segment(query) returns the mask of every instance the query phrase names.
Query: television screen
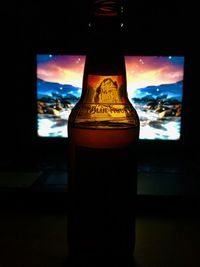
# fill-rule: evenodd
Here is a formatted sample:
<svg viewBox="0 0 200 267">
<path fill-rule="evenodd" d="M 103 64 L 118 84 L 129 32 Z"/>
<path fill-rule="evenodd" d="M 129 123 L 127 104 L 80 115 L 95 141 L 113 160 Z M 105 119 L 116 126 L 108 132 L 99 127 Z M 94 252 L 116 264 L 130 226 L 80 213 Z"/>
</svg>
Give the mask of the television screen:
<svg viewBox="0 0 200 267">
<path fill-rule="evenodd" d="M 181 136 L 181 117 L 183 90 L 184 68 L 184 56 L 139 56 L 127 55 L 125 58 L 127 77 L 127 85 L 128 97 L 137 111 L 140 119 L 140 139 L 157 140 L 178 140 Z M 85 55 L 57 55 L 37 54 L 37 134 L 41 137 L 67 137 L 67 125 L 68 117 L 73 107 L 80 98 L 82 89 L 82 82 L 85 59 Z"/>
</svg>

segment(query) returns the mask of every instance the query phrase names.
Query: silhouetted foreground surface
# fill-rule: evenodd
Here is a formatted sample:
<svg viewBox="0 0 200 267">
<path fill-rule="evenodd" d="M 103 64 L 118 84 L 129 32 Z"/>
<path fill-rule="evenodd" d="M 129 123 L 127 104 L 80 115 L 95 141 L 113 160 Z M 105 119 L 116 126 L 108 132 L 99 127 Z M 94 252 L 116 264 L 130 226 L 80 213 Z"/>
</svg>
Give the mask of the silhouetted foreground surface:
<svg viewBox="0 0 200 267">
<path fill-rule="evenodd" d="M 31 211 L 27 212 L 6 210 L 0 214 L 0 249 L 1 253 L 0 262 L 0 266 L 5 267 L 9 266 L 18 267 L 28 266 L 33 267 L 37 266 L 58 267 L 69 266 L 67 263 L 67 217 L 65 212 L 47 211 Z M 159 267 L 196 266 L 200 266 L 200 255 L 199 257 L 200 246 L 199 242 L 200 236 L 199 226 L 200 218 L 189 216 L 161 216 L 157 215 L 153 216 L 142 215 L 137 217 L 136 224 L 136 229 L 135 266 L 138 267 Z"/>
</svg>

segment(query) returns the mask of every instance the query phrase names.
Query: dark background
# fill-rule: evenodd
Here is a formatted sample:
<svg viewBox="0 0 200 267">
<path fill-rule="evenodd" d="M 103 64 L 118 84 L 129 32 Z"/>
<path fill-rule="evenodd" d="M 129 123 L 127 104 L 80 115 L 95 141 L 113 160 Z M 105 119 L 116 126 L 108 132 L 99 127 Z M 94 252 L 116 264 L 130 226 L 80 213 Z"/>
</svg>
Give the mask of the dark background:
<svg viewBox="0 0 200 267">
<path fill-rule="evenodd" d="M 0 47 L 1 51 L 0 62 L 1 67 L 0 86 L 0 169 L 29 168 L 29 164 L 39 157 L 45 156 L 50 144 L 50 155 L 63 157 L 66 151 L 62 143 L 50 140 L 39 143 L 36 137 L 36 90 L 35 55 L 39 52 L 49 53 L 58 52 L 84 52 L 87 46 L 87 27 L 89 11 L 87 0 L 61 2 L 57 0 L 53 4 L 49 1 L 35 1 L 8 1 L 1 3 L 0 16 Z M 127 27 L 124 44 L 126 51 L 132 54 L 163 54 L 170 55 L 177 54 L 186 55 L 185 69 L 183 137 L 184 149 L 177 155 L 196 161 L 199 157 L 200 142 L 199 133 L 199 26 L 199 8 L 189 1 L 186 5 L 183 1 L 160 1 L 158 5 L 152 1 L 137 1 L 127 0 L 127 14 L 125 19 Z M 141 198 L 139 208 L 142 214 L 137 218 L 136 257 L 137 266 L 199 266 L 199 237 L 199 200 L 180 197 L 176 198 L 162 198 L 160 188 L 165 188 L 170 194 L 177 191 L 195 192 L 199 195 L 199 165 L 190 165 L 189 171 L 172 181 L 171 173 L 161 179 L 159 172 L 152 184 L 148 177 L 146 187 L 154 192 L 157 190 L 159 198 Z M 5 207 L 1 210 L 0 227 L 0 245 L 1 251 L 0 266 L 59 266 L 66 266 L 66 228 L 67 222 L 66 213 L 62 214 L 57 211 L 65 205 L 65 193 L 55 192 L 55 184 L 53 184 L 53 195 L 44 194 L 42 187 L 41 193 L 29 191 L 13 193 L 16 191 L 1 189 L 0 195 L 0 206 Z M 147 156 L 153 162 L 156 151 L 154 145 Z M 169 158 L 174 154 L 171 143 L 167 143 Z M 56 209 L 56 212 L 48 213 L 43 211 Z M 8 206 L 12 208 L 8 212 L 3 209 Z M 161 159 L 166 150 L 157 156 Z M 25 213 L 18 211 L 25 206 Z M 196 170 L 193 180 L 191 173 Z M 32 213 L 32 207 L 38 208 Z M 169 210 L 169 216 L 165 213 Z"/>
<path fill-rule="evenodd" d="M 1 12 L 1 103 L 1 137 L 0 141 L 1 153 L 1 162 L 11 161 L 11 159 L 28 159 L 41 153 L 51 144 L 57 153 L 65 153 L 62 145 L 58 147 L 60 140 L 47 140 L 37 141 L 36 130 L 36 69 L 35 54 L 40 53 L 85 53 L 87 46 L 87 29 L 90 12 L 90 1 L 56 1 L 56 3 L 37 1 L 17 1 L 13 3 L 7 1 Z M 199 113 L 199 91 L 198 72 L 199 58 L 198 35 L 198 8 L 180 1 L 162 1 L 158 4 L 149 2 L 126 0 L 125 5 L 125 15 L 124 20 L 125 24 L 124 47 L 126 53 L 142 55 L 184 55 L 186 59 L 185 64 L 185 71 L 183 123 L 183 143 L 188 155 L 195 156 L 199 154 L 200 140 L 198 131 Z"/>
</svg>

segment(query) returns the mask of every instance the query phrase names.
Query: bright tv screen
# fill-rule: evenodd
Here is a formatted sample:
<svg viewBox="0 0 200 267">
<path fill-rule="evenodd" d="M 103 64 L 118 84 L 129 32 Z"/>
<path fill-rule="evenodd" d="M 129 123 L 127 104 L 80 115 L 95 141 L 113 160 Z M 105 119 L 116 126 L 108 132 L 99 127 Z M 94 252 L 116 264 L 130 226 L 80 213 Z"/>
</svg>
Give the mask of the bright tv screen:
<svg viewBox="0 0 200 267">
<path fill-rule="evenodd" d="M 180 139 L 181 133 L 181 125 L 183 90 L 184 68 L 184 56 L 136 56 L 130 55 L 125 57 L 127 77 L 127 83 L 128 97 L 137 111 L 140 119 L 140 139 L 157 140 L 176 140 Z M 82 86 L 82 82 L 85 59 L 85 55 L 63 55 L 37 54 L 37 134 L 41 137 L 56 137 L 67 138 L 67 123 L 70 112 L 81 96 Z"/>
</svg>

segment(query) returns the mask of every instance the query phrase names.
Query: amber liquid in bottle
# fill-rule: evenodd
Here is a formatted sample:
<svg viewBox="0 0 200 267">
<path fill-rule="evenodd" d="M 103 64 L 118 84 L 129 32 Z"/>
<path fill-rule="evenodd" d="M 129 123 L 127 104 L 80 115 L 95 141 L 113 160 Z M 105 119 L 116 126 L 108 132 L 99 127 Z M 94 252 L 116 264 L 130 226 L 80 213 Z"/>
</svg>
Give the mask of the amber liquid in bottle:
<svg viewBox="0 0 200 267">
<path fill-rule="evenodd" d="M 117 45 L 108 38 L 109 34 L 108 32 L 104 35 L 105 39 L 100 38 L 100 43 L 92 48 L 86 57 L 83 81 L 82 95 L 79 101 L 73 109 L 70 115 L 68 125 L 69 147 L 69 195 L 70 203 L 68 229 L 69 259 L 74 264 L 114 264 L 114 266 L 131 262 L 133 257 L 135 242 L 135 204 L 137 189 L 137 142 L 139 138 L 139 119 L 136 111 L 128 99 L 126 81 L 126 73 L 124 57 L 120 50 L 116 49 Z"/>
</svg>

